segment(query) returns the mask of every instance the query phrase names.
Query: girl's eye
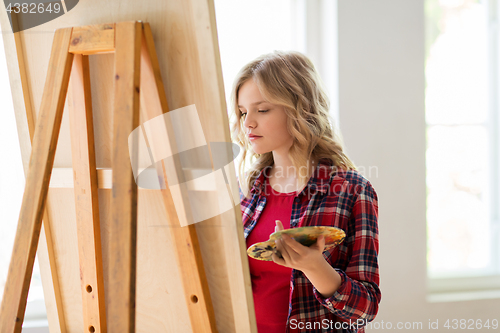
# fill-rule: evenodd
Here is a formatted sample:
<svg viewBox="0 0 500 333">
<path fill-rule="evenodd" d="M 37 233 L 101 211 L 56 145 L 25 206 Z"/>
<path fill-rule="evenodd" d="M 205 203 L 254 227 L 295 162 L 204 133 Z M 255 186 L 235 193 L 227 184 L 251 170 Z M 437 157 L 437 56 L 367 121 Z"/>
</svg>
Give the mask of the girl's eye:
<svg viewBox="0 0 500 333">
<path fill-rule="evenodd" d="M 263 112 L 264 113 L 270 111 L 268 110 L 258 110 L 259 112 Z M 244 116 L 248 113 L 241 113 L 241 116 Z"/>
</svg>

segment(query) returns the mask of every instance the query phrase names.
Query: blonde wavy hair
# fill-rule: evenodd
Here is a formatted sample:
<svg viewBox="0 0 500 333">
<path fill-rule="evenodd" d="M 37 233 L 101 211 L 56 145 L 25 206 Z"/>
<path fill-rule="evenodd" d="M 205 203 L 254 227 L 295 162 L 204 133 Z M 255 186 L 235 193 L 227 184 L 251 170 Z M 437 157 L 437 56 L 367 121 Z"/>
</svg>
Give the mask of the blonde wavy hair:
<svg viewBox="0 0 500 333">
<path fill-rule="evenodd" d="M 260 56 L 247 64 L 240 70 L 234 81 L 231 93 L 231 118 L 236 118 L 231 124 L 231 139 L 243 149 L 242 159 L 238 167 L 238 176 L 242 192 L 247 196 L 257 177 L 263 169 L 271 168 L 274 163 L 272 151 L 261 155 L 254 152 L 246 134 L 243 124 L 244 119 L 238 106 L 238 94 L 241 87 L 247 80 L 253 79 L 264 99 L 269 102 L 283 107 L 288 117 L 287 122 L 287 130 L 293 138 L 293 143 L 289 151 L 289 157 L 296 170 L 309 170 L 311 162 L 317 162 L 321 159 L 327 159 L 333 166 L 346 170 L 358 170 L 354 164 L 344 152 L 343 140 L 340 132 L 334 125 L 334 121 L 329 112 L 329 100 L 325 92 L 322 81 L 310 59 L 300 52 L 294 51 L 276 51 Z M 299 185 L 303 188 L 313 173 L 309 172 L 304 175 L 299 173 L 298 177 Z M 245 173 L 247 153 L 252 164 L 249 171 Z"/>
</svg>

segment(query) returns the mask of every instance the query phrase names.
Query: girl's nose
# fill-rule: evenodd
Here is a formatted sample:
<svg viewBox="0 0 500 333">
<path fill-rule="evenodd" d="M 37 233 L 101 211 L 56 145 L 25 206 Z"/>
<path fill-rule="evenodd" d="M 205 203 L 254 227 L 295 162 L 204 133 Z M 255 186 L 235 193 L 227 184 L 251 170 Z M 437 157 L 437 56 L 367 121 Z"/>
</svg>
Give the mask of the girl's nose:
<svg viewBox="0 0 500 333">
<path fill-rule="evenodd" d="M 244 120 L 244 127 L 249 128 L 255 128 L 256 124 L 256 123 L 252 116 L 249 116 L 248 113 L 247 113 Z"/>
</svg>

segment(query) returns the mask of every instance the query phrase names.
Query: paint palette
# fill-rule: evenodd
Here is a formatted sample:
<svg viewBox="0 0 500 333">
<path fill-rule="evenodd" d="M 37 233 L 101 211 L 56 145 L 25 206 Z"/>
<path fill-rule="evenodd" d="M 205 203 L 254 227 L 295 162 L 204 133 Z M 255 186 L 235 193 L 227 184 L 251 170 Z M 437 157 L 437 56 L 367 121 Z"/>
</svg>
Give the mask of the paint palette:
<svg viewBox="0 0 500 333">
<path fill-rule="evenodd" d="M 275 250 L 275 242 L 283 233 L 288 235 L 301 244 L 305 246 L 310 246 L 316 243 L 318 237 L 322 234 L 325 238 L 325 251 L 335 247 L 343 241 L 345 237 L 345 232 L 341 229 L 336 227 L 318 226 L 305 226 L 307 227 L 292 228 L 279 231 L 272 233 L 268 241 L 256 243 L 250 246 L 247 250 L 247 254 L 252 258 L 265 261 L 272 261 L 272 254 Z"/>
</svg>

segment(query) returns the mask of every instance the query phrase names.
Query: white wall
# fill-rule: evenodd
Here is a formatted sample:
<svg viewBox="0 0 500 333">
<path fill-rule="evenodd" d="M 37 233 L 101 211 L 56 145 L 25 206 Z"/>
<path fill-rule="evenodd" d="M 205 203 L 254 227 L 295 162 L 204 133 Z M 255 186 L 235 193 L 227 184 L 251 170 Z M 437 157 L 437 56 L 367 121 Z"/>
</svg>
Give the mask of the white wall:
<svg viewBox="0 0 500 333">
<path fill-rule="evenodd" d="M 355 164 L 367 170 L 364 174 L 373 184 L 379 198 L 380 253 L 379 252 L 382 297 L 377 322 L 390 322 L 394 325 L 398 322 L 423 322 L 423 331 L 427 331 L 429 321 L 439 320 L 439 332 L 451 331 L 442 326 L 447 319 L 500 320 L 500 299 L 433 303 L 426 302 L 426 223 L 425 218 L 426 198 L 425 171 L 424 54 L 424 0 L 338 0 L 339 76 L 339 111 L 340 125 L 348 153 Z M 368 167 L 377 167 L 378 175 L 373 169 L 368 173 Z"/>
</svg>

